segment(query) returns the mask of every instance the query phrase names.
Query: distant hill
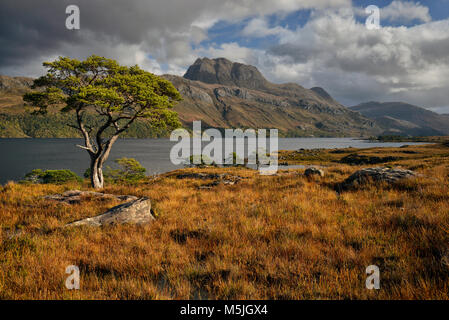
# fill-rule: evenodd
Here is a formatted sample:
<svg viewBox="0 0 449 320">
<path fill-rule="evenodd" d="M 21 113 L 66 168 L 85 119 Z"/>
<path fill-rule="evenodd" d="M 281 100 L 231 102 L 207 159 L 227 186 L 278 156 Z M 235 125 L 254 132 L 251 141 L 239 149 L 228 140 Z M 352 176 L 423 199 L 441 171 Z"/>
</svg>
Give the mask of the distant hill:
<svg viewBox="0 0 449 320">
<path fill-rule="evenodd" d="M 387 102 L 383 103 L 377 102 L 367 102 L 350 108 L 359 112 L 365 116 L 375 121 L 385 131 L 381 134 L 390 135 L 432 136 L 445 135 L 449 135 L 449 117 L 446 115 L 441 115 L 426 109 L 406 103 L 398 102 Z"/>
<path fill-rule="evenodd" d="M 295 83 L 275 84 L 266 80 L 256 67 L 230 61 L 224 58 L 212 59 L 198 59 L 188 69 L 184 76 L 163 75 L 163 77 L 171 81 L 183 96 L 183 100 L 175 108 L 184 126 L 189 128 L 194 120 L 202 120 L 203 127 L 230 128 L 277 128 L 281 136 L 370 136 L 382 132 L 374 121 L 338 103 L 322 88 L 307 89 Z M 42 125 L 46 129 L 26 130 L 24 122 L 38 126 L 39 122 L 28 120 L 21 96 L 31 86 L 32 78 L 14 78 L 3 76 L 0 79 L 0 114 L 3 114 L 3 124 L 0 128 L 0 136 L 34 136 L 33 132 L 44 132 L 40 136 L 58 136 L 54 129 L 57 119 L 51 118 L 52 128 L 47 128 L 44 119 Z M 149 129 L 142 132 L 136 130 L 133 136 L 142 137 L 153 131 Z M 72 135 L 70 131 L 64 131 L 63 136 Z"/>
</svg>

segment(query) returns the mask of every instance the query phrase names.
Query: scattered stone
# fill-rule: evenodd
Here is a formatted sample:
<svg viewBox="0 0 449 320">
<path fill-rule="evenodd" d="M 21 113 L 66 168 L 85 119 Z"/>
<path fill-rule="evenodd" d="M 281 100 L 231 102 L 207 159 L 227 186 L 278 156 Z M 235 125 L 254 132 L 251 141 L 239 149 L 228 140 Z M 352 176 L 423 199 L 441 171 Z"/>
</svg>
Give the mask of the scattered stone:
<svg viewBox="0 0 449 320">
<path fill-rule="evenodd" d="M 117 195 L 102 193 L 91 191 L 70 190 L 60 194 L 49 195 L 44 197 L 45 199 L 57 201 L 68 204 L 75 204 L 80 203 L 83 199 L 88 198 L 97 198 L 101 200 L 110 200 L 129 201 L 136 200 L 137 197 L 129 195 Z"/>
<path fill-rule="evenodd" d="M 304 175 L 308 178 L 310 178 L 314 176 L 324 177 L 324 171 L 320 169 L 314 167 L 310 167 L 305 170 Z"/>
<path fill-rule="evenodd" d="M 66 227 L 83 225 L 96 226 L 127 224 L 135 224 L 140 225 L 149 223 L 155 220 L 154 216 L 151 209 L 151 199 L 144 197 L 113 207 L 103 214 L 90 218 L 88 218 L 67 224 Z"/>
<path fill-rule="evenodd" d="M 221 184 L 228 185 L 233 185 L 239 182 L 244 177 L 225 174 L 217 174 L 195 173 L 187 173 L 185 174 L 180 174 L 175 177 L 178 179 L 187 179 L 185 178 L 191 179 L 210 180 L 214 180 L 216 181 L 197 187 L 200 189 L 210 189 Z"/>
<path fill-rule="evenodd" d="M 410 170 L 400 169 L 396 169 L 384 167 L 376 167 L 374 168 L 365 168 L 357 171 L 346 179 L 342 184 L 343 188 L 354 187 L 364 184 L 371 181 L 376 182 L 385 182 L 389 184 L 393 184 L 401 180 L 411 178 L 416 176 L 417 174 Z"/>
</svg>

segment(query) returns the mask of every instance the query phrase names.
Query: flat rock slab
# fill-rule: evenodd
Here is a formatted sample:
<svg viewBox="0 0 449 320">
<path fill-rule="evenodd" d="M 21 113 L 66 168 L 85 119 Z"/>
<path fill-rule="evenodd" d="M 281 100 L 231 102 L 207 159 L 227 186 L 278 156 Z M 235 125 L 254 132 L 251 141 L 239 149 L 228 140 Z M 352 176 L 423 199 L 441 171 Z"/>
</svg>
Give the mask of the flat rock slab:
<svg viewBox="0 0 449 320">
<path fill-rule="evenodd" d="M 85 198 L 96 198 L 102 200 L 110 200 L 129 201 L 136 200 L 138 197 L 127 195 L 117 195 L 102 193 L 91 191 L 70 190 L 65 192 L 61 194 L 56 194 L 43 197 L 46 199 L 57 201 L 68 204 L 74 204 L 79 203 Z"/>
<path fill-rule="evenodd" d="M 131 224 L 141 225 L 149 223 L 155 220 L 155 218 L 151 210 L 151 202 L 149 198 L 144 197 L 113 207 L 103 214 L 90 218 L 88 218 L 67 224 L 66 227 L 86 225 L 99 227 L 100 226 L 112 225 Z"/>
<path fill-rule="evenodd" d="M 342 183 L 343 187 L 355 187 L 366 183 L 371 181 L 378 182 L 384 182 L 388 184 L 393 184 L 401 180 L 411 178 L 417 176 L 417 174 L 410 170 L 388 168 L 386 167 L 377 167 L 373 168 L 365 168 L 357 171 L 349 177 Z"/>
</svg>

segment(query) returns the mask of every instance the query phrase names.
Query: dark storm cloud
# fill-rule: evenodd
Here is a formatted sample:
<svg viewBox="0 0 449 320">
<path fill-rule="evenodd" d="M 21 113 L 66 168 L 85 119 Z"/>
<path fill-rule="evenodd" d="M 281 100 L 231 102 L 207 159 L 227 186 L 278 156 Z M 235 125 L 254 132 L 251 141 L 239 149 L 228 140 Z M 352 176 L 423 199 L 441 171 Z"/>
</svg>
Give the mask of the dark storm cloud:
<svg viewBox="0 0 449 320">
<path fill-rule="evenodd" d="M 62 41 L 68 41 L 70 42 L 79 41 L 79 33 L 70 32 L 65 27 L 66 14 L 65 16 L 66 1 L 49 0 L 43 1 L 24 1 L 2 0 L 0 4 L 0 68 L 6 65 L 17 64 L 36 55 L 47 54 L 52 52 L 59 46 Z"/>
<path fill-rule="evenodd" d="M 85 44 L 91 44 L 93 39 L 97 40 L 99 44 L 106 42 L 121 44 L 138 44 L 147 40 L 149 46 L 153 45 L 160 46 L 164 38 L 178 32 L 186 30 L 198 12 L 200 1 L 189 1 L 188 7 L 182 2 L 170 0 L 166 1 L 140 1 L 98 0 L 94 1 L 82 0 L 43 0 L 39 1 L 27 0 L 1 0 L 0 5 L 0 68 L 27 62 L 36 57 L 58 54 L 63 46 L 81 46 Z M 65 12 L 67 6 L 75 4 L 80 8 L 81 16 L 81 30 L 68 30 L 65 26 L 65 21 L 68 16 Z M 78 52 L 74 52 L 75 57 Z"/>
</svg>

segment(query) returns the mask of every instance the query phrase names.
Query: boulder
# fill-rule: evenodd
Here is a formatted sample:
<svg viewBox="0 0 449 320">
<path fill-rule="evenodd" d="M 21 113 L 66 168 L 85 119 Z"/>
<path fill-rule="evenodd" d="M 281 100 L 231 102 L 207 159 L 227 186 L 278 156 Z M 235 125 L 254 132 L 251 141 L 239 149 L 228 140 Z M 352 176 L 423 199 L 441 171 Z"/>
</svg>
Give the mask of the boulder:
<svg viewBox="0 0 449 320">
<path fill-rule="evenodd" d="M 305 170 L 304 175 L 308 178 L 312 178 L 314 176 L 324 177 L 324 171 L 320 169 L 314 167 L 310 167 Z"/>
<path fill-rule="evenodd" d="M 357 171 L 347 178 L 341 185 L 346 188 L 350 187 L 354 187 L 371 181 L 376 182 L 384 182 L 389 184 L 393 184 L 401 180 L 414 177 L 416 176 L 416 173 L 410 170 L 400 169 L 396 169 L 385 167 L 376 167 L 372 168 L 365 168 Z"/>
<path fill-rule="evenodd" d="M 151 209 L 151 199 L 144 197 L 113 207 L 103 214 L 90 218 L 88 218 L 67 224 L 66 227 L 85 225 L 94 226 L 116 225 L 123 224 L 135 224 L 140 225 L 149 223 L 155 220 L 154 216 Z"/>
</svg>

